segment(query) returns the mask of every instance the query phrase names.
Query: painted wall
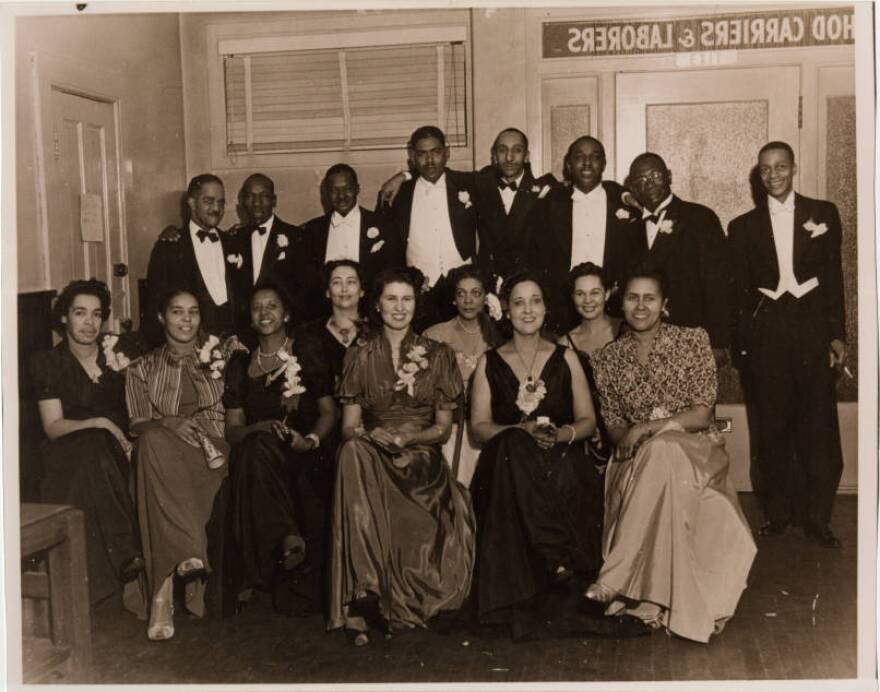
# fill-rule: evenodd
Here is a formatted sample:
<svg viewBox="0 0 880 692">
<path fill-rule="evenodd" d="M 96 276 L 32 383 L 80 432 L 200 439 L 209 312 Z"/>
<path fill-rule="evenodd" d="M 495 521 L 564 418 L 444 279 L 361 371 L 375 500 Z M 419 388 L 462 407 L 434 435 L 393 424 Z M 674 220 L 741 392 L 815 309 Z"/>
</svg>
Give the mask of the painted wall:
<svg viewBox="0 0 880 692">
<path fill-rule="evenodd" d="M 40 80 L 48 79 L 54 65 L 63 65 L 67 79 L 77 79 L 77 72 L 86 84 L 64 83 L 69 88 L 79 87 L 88 94 L 93 83 L 99 83 L 102 93 L 120 100 L 120 151 L 130 266 L 133 314 L 137 314 L 136 278 L 144 276 L 151 246 L 159 229 L 178 218 L 179 198 L 186 181 L 179 31 L 177 14 L 19 17 L 16 22 L 16 98 L 19 291 L 62 287 L 48 286 L 41 267 L 39 243 L 35 242 L 38 216 L 35 175 L 35 141 L 31 53 L 36 53 Z"/>
</svg>

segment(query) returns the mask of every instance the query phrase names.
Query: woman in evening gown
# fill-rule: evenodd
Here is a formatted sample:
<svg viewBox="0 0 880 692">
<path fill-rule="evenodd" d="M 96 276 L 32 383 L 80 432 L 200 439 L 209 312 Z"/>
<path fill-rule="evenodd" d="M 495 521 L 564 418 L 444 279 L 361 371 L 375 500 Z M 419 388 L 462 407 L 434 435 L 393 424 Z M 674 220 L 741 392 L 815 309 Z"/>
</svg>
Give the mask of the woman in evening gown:
<svg viewBox="0 0 880 692">
<path fill-rule="evenodd" d="M 604 563 L 596 581 L 587 590 L 586 597 L 607 604 L 607 613 L 629 613 L 652 625 L 692 640 L 706 643 L 713 633 L 719 633 L 733 613 L 745 585 L 756 549 L 728 473 L 729 461 L 720 435 L 712 430 L 712 414 L 716 393 L 716 368 L 706 331 L 665 324 L 660 317 L 666 304 L 662 277 L 648 273 L 634 274 L 623 288 L 623 310 L 629 330 L 592 357 L 608 432 L 617 449 L 607 471 L 604 535 Z"/>
<path fill-rule="evenodd" d="M 204 616 L 204 576 L 209 570 L 206 525 L 211 515 L 216 494 L 227 473 L 228 463 L 222 463 L 230 449 L 224 439 L 223 380 L 221 370 L 209 367 L 212 354 L 204 354 L 209 363 L 203 362 L 197 349 L 201 316 L 198 299 L 186 290 L 172 290 L 161 298 L 158 317 L 165 333 L 165 344 L 150 352 L 126 370 L 126 395 L 131 431 L 136 437 L 136 507 L 146 565 L 147 584 L 151 600 L 148 638 L 155 641 L 171 639 L 174 634 L 172 595 L 174 575 L 186 582 L 185 602 L 188 611 L 199 617 Z"/>
<path fill-rule="evenodd" d="M 282 290 L 271 283 L 258 283 L 250 299 L 251 324 L 259 340 L 254 352 L 234 354 L 228 368 L 223 402 L 226 410 L 226 438 L 233 446 L 231 468 L 233 533 L 240 556 L 242 597 L 252 588 L 272 589 L 274 609 L 285 614 L 303 614 L 322 609 L 321 587 L 326 583 L 325 557 L 335 449 L 334 438 L 337 410 L 332 395 L 332 375 L 321 345 L 305 336 L 288 337 L 291 316 L 289 300 Z"/>
<path fill-rule="evenodd" d="M 360 304 L 364 296 L 362 271 L 358 262 L 343 259 L 329 262 L 324 265 L 323 277 L 326 297 L 330 301 L 331 313 L 329 318 L 321 318 L 296 326 L 295 335 L 303 334 L 310 342 L 320 344 L 323 359 L 327 362 L 335 386 L 341 374 L 344 356 L 348 348 L 356 342 L 362 323 L 360 312 Z"/>
<path fill-rule="evenodd" d="M 486 282 L 480 271 L 472 265 L 464 265 L 449 272 L 448 278 L 454 288 L 455 304 L 458 314 L 451 320 L 434 325 L 425 330 L 424 336 L 449 344 L 453 348 L 464 385 L 467 399 L 470 381 L 479 359 L 486 350 L 499 344 L 502 338 L 486 310 L 487 302 Z M 470 426 L 467 422 L 463 431 L 459 431 L 458 424 L 454 422 L 449 439 L 441 449 L 448 462 L 452 463 L 457 445 L 460 449 L 457 481 L 469 487 L 479 456 L 479 449 L 470 431 Z M 458 435 L 462 435 L 461 441 L 457 441 Z"/>
<path fill-rule="evenodd" d="M 474 523 L 467 492 L 453 478 L 439 448 L 449 435 L 453 410 L 461 401 L 462 381 L 451 347 L 413 333 L 411 324 L 423 278 L 416 269 L 385 269 L 373 280 L 374 314 L 379 324 L 374 335 L 347 352 L 338 394 L 343 404 L 342 443 L 338 456 L 332 536 L 329 630 L 345 627 L 357 646 L 368 643 L 368 627 L 386 632 L 424 626 L 437 612 L 459 608 L 469 591 L 473 562 Z"/>
<path fill-rule="evenodd" d="M 581 320 L 580 324 L 560 338 L 557 342 L 576 350 L 588 382 L 597 419 L 597 427 L 587 442 L 587 451 L 592 461 L 602 470 L 606 466 L 613 448 L 602 417 L 600 401 L 593 374 L 590 358 L 600 349 L 618 337 L 623 323 L 622 319 L 610 316 L 607 312 L 607 304 L 611 294 L 611 288 L 602 268 L 588 261 L 575 266 L 569 274 L 569 290 L 574 307 Z"/>
<path fill-rule="evenodd" d="M 586 379 L 575 352 L 541 337 L 546 312 L 543 291 L 537 280 L 527 272 L 510 276 L 501 291 L 507 304 L 514 337 L 498 348 L 487 352 L 478 365 L 474 377 L 471 423 L 475 437 L 484 444 L 472 486 L 478 523 L 478 555 L 474 597 L 477 614 L 481 623 L 510 625 L 512 637 L 519 639 L 527 622 L 542 620 L 535 612 L 539 597 L 578 573 L 588 581 L 599 568 L 602 507 L 602 480 L 594 466 L 586 460 L 582 441 L 595 431 L 595 418 Z"/>
<path fill-rule="evenodd" d="M 133 581 L 144 569 L 133 504 L 128 488 L 131 444 L 127 436 L 128 422 L 125 413 L 125 380 L 113 353 L 102 347 L 101 328 L 110 313 L 110 294 L 103 281 L 73 281 L 61 293 L 53 307 L 53 326 L 63 340 L 52 349 L 35 353 L 31 361 L 31 371 L 43 429 L 48 439 L 41 448 L 45 475 L 40 490 L 42 502 L 73 506 L 84 511 L 90 600 L 92 604 L 126 587 L 126 591 L 137 590 Z"/>
</svg>

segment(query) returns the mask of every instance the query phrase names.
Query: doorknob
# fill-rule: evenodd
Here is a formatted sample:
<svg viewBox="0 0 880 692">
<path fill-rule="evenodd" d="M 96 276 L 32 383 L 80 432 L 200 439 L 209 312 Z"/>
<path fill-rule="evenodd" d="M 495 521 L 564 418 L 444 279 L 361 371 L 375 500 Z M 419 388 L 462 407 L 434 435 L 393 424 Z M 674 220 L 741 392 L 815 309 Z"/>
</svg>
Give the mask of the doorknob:
<svg viewBox="0 0 880 692">
<path fill-rule="evenodd" d="M 115 277 L 124 277 L 128 275 L 128 268 L 127 264 L 123 263 L 117 263 L 113 265 L 113 273 Z"/>
</svg>

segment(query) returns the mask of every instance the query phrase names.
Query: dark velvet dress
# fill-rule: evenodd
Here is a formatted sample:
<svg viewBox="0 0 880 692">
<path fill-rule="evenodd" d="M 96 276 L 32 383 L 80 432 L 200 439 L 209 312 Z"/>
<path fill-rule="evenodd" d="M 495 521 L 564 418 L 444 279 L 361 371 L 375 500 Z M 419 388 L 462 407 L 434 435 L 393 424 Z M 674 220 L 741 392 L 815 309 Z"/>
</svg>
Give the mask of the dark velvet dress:
<svg viewBox="0 0 880 692">
<path fill-rule="evenodd" d="M 525 430 L 509 428 L 496 435 L 483 448 L 471 486 L 478 525 L 477 575 L 475 588 L 477 612 L 482 621 L 492 623 L 510 622 L 516 619 L 517 610 L 528 606 L 551 585 L 556 567 L 564 566 L 586 574 L 595 573 L 601 565 L 602 479 L 580 445 L 558 444 L 544 451 Z M 497 424 L 509 425 L 546 415 L 558 427 L 574 421 L 571 373 L 565 358 L 565 347 L 558 345 L 539 375 L 546 385 L 546 394 L 534 411 L 526 418 L 516 404 L 519 382 L 511 368 L 494 349 L 486 353 L 486 374 L 491 393 L 492 420 Z"/>
<path fill-rule="evenodd" d="M 298 453 L 273 433 L 256 430 L 233 448 L 231 466 L 233 497 L 233 534 L 241 556 L 241 586 L 267 588 L 280 585 L 273 581 L 278 546 L 286 535 L 302 536 L 306 543 L 306 561 L 295 575 L 287 575 L 283 591 L 275 589 L 275 608 L 287 613 L 315 610 L 321 603 L 320 592 L 326 580 L 325 560 L 335 439 L 324 439 L 319 449 Z M 300 379 L 307 392 L 295 396 L 294 410 L 288 412 L 282 406 L 283 374 L 267 385 L 268 375 L 252 377 L 247 373 L 252 354 L 238 353 L 231 360 L 227 374 L 224 404 L 227 409 L 243 409 L 247 425 L 268 420 L 281 420 L 302 435 L 310 433 L 319 417 L 318 398 L 332 395 L 332 381 L 327 361 L 323 358 L 320 344 L 301 336 L 294 343 L 291 350 L 301 366 Z"/>
<path fill-rule="evenodd" d="M 90 601 L 94 603 L 120 590 L 122 586 L 117 576 L 120 568 L 140 551 L 133 502 L 128 489 L 129 461 L 118 441 L 108 430 L 94 428 L 77 431 L 43 443 L 41 450 L 46 474 L 41 485 L 41 500 L 46 503 L 70 505 L 85 511 L 85 520 Z M 97 361 L 102 373 L 97 383 L 92 381 L 64 340 L 53 349 L 35 353 L 30 364 L 37 400 L 60 400 L 64 418 L 78 420 L 100 417 L 107 417 L 124 432 L 128 429 L 125 401 L 125 377 L 107 366 L 100 346 Z"/>
<path fill-rule="evenodd" d="M 318 348 L 322 358 L 329 370 L 334 387 L 337 385 L 342 373 L 343 361 L 348 348 L 336 339 L 327 327 L 328 318 L 322 318 L 304 323 L 295 329 L 295 335 L 297 339 L 303 338 Z M 352 341 L 352 345 L 357 343 L 357 337 Z"/>
</svg>

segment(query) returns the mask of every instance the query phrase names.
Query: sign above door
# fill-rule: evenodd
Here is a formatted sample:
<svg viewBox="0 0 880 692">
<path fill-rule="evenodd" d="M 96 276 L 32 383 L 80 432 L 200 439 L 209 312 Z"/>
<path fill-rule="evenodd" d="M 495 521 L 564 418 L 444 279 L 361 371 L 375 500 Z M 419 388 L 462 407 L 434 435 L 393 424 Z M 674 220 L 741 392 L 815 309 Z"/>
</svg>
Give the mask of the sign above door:
<svg viewBox="0 0 880 692">
<path fill-rule="evenodd" d="M 622 21 L 618 20 L 550 22 L 543 23 L 543 58 L 598 57 L 703 51 L 841 45 L 854 43 L 853 9 L 850 5 L 830 8 L 798 9 L 764 12 L 750 12 L 671 19 Z"/>
</svg>

